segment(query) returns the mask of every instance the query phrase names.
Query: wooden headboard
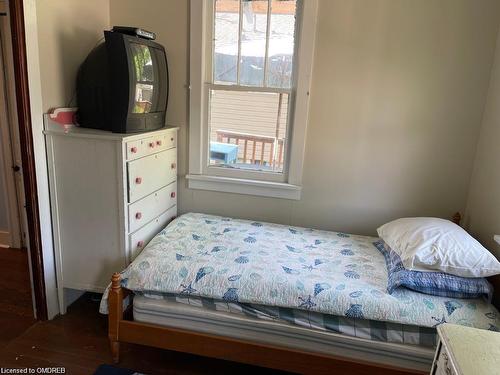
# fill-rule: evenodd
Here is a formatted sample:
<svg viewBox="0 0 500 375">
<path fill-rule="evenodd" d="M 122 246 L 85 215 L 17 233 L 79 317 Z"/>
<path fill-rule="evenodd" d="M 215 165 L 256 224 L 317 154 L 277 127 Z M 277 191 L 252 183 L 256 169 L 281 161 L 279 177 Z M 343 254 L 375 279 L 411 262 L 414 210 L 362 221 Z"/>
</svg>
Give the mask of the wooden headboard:
<svg viewBox="0 0 500 375">
<path fill-rule="evenodd" d="M 489 282 L 493 285 L 494 289 L 494 293 L 492 302 L 495 307 L 500 310 L 500 275 L 494 275 L 496 276 L 489 277 L 487 278 Z M 455 224 L 460 225 L 461 219 L 462 219 L 461 214 L 458 212 L 453 215 L 452 220 Z"/>
</svg>

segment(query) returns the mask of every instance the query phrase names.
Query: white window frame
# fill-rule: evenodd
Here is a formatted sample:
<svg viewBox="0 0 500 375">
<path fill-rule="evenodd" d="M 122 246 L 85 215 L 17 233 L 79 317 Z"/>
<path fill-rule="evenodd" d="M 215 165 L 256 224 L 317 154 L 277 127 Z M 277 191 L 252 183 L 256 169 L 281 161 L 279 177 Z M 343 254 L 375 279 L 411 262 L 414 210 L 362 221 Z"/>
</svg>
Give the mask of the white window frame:
<svg viewBox="0 0 500 375">
<path fill-rule="evenodd" d="M 219 167 L 209 166 L 208 159 L 208 111 L 209 88 L 214 87 L 222 88 L 226 86 L 209 83 L 212 72 L 211 62 L 212 45 L 207 37 L 212 34 L 213 0 L 191 0 L 190 7 L 190 86 L 189 153 L 189 172 L 186 176 L 189 188 L 299 200 L 301 193 L 302 175 L 309 105 L 309 98 L 315 37 L 318 0 L 299 0 L 297 10 L 300 14 L 296 28 L 298 36 L 295 42 L 294 71 L 294 86 L 291 92 L 287 134 L 285 163 L 283 173 L 267 172 L 239 169 L 227 169 Z M 250 86 L 248 91 L 254 91 Z"/>
</svg>

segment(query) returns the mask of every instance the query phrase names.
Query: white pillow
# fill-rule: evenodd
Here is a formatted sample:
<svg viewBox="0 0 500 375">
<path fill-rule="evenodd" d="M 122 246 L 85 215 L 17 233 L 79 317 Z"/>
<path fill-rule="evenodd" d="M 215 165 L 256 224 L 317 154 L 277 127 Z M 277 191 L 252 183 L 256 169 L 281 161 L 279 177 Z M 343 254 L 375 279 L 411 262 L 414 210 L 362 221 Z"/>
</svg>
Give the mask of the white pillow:
<svg viewBox="0 0 500 375">
<path fill-rule="evenodd" d="M 409 270 L 428 271 L 439 271 L 462 277 L 485 277 L 500 274 L 500 263 L 491 253 L 459 226 L 445 219 L 418 217 L 416 218 L 401 218 L 385 224 L 377 230 L 379 237 L 383 239 L 391 249 L 399 255 L 405 268 Z"/>
</svg>

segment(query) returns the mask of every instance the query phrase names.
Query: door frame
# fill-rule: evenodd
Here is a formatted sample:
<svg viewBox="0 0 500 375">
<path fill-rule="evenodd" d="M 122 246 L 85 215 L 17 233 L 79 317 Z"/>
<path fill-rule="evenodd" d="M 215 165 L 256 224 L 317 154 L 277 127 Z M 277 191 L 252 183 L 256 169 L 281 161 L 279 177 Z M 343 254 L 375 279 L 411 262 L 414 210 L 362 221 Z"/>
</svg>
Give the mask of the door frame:
<svg viewBox="0 0 500 375">
<path fill-rule="evenodd" d="M 46 287 L 45 283 L 41 228 L 37 181 L 35 156 L 29 87 L 28 70 L 23 0 L 10 0 L 9 5 L 15 85 L 20 146 L 22 150 L 22 166 L 25 195 L 25 206 L 27 222 L 28 240 L 28 250 L 30 254 L 32 275 L 32 284 L 35 302 L 36 318 L 40 320 L 48 320 L 48 315 Z"/>
</svg>

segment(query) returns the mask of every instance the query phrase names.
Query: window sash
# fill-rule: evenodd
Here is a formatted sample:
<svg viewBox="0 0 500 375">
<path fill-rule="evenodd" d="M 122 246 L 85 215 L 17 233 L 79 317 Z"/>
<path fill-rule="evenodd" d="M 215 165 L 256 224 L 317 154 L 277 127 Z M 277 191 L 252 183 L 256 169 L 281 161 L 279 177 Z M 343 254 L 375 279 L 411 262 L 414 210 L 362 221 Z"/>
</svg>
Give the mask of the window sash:
<svg viewBox="0 0 500 375">
<path fill-rule="evenodd" d="M 241 57 L 241 44 L 243 29 L 243 9 L 242 2 L 245 0 L 239 0 L 239 16 L 237 58 L 237 75 L 235 84 L 228 83 L 228 85 L 256 88 L 258 87 L 271 89 L 275 87 L 269 86 L 267 81 L 269 73 L 269 54 L 272 2 L 274 0 L 268 0 L 267 8 L 266 33 L 264 62 L 263 85 L 245 85 L 240 83 Z M 213 62 L 215 55 L 215 12 L 216 0 L 206 0 L 207 4 L 208 14 L 206 14 L 207 26 L 205 31 L 206 39 L 209 42 L 205 58 L 207 83 L 215 84 L 214 79 Z M 303 0 L 296 0 L 296 6 L 294 30 L 294 46 L 292 59 L 293 61 L 291 85 L 291 89 L 295 87 L 297 82 L 296 75 L 297 66 L 296 62 L 298 54 L 298 46 L 300 38 L 300 26 L 302 13 L 301 10 Z"/>
<path fill-rule="evenodd" d="M 293 104 L 293 94 L 292 90 L 284 89 L 260 88 L 253 90 L 253 87 L 243 86 L 211 84 L 209 83 L 205 85 L 204 96 L 205 101 L 204 105 L 206 109 L 204 112 L 205 116 L 203 120 L 204 134 L 202 138 L 203 147 L 202 162 L 202 170 L 203 174 L 217 176 L 259 180 L 275 182 L 283 182 L 287 181 L 288 170 L 289 138 L 291 134 L 290 123 L 290 117 L 293 110 L 293 105 L 288 106 L 287 121 L 287 125 L 283 153 L 284 160 L 282 172 L 255 170 L 243 168 L 226 168 L 222 166 L 210 165 L 210 118 L 211 114 L 210 99 L 210 90 L 217 90 L 243 92 L 256 92 L 285 93 L 289 94 L 289 102 Z"/>
<path fill-rule="evenodd" d="M 204 174 L 210 175 L 277 182 L 287 182 L 291 138 L 293 123 L 292 119 L 295 105 L 296 65 L 296 60 L 299 35 L 300 13 L 301 0 L 297 0 L 297 5 L 294 38 L 293 66 L 291 88 L 279 88 L 267 86 L 268 64 L 268 56 L 272 0 L 268 0 L 264 69 L 263 85 L 252 86 L 240 84 L 241 48 L 243 11 L 242 0 L 239 0 L 239 12 L 237 73 L 236 84 L 232 83 L 225 84 L 221 83 L 214 83 L 214 67 L 213 63 L 215 54 L 215 0 L 207 0 L 207 8 L 205 34 L 205 39 L 208 47 L 205 52 L 205 65 L 204 100 L 204 113 L 203 124 L 204 130 L 202 140 L 203 147 L 202 160 L 202 170 Z M 283 154 L 284 160 L 282 172 L 255 170 L 240 168 L 226 168 L 222 166 L 210 165 L 210 100 L 210 90 L 218 90 L 248 92 L 256 92 L 281 93 L 289 95 L 286 131 Z"/>
<path fill-rule="evenodd" d="M 204 142 L 207 146 L 206 158 L 203 159 L 203 165 L 208 166 L 207 173 L 217 175 L 219 170 L 226 170 L 226 172 L 221 172 L 226 176 L 237 173 L 243 177 L 254 178 L 259 174 L 262 176 L 258 179 L 282 182 L 286 181 L 287 173 L 289 147 L 290 143 L 289 140 L 292 133 L 290 126 L 293 113 L 293 90 L 287 89 L 240 86 L 241 85 L 224 85 L 207 83 L 206 86 L 205 96 L 207 104 L 206 135 L 206 139 Z M 210 152 L 209 147 L 211 140 L 211 132 L 212 130 L 210 120 L 211 116 L 210 95 L 210 90 L 231 91 L 237 92 L 258 93 L 286 94 L 288 97 L 285 132 L 283 140 L 283 147 L 281 152 L 283 163 L 282 171 L 268 170 L 262 170 L 242 167 L 236 168 L 224 167 L 224 165 L 218 165 L 210 164 Z M 273 149 L 274 153 L 279 153 L 279 148 L 277 144 Z M 247 176 L 245 173 L 238 173 L 247 171 L 253 172 Z M 278 97 L 278 102 L 282 99 Z M 279 117 L 275 119 L 279 122 Z"/>
</svg>

